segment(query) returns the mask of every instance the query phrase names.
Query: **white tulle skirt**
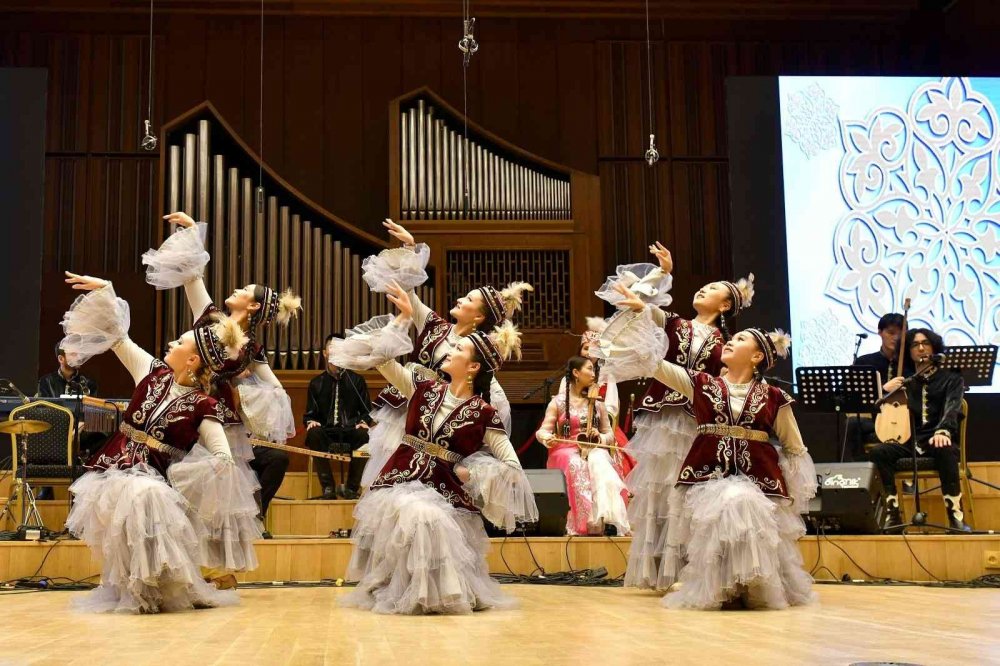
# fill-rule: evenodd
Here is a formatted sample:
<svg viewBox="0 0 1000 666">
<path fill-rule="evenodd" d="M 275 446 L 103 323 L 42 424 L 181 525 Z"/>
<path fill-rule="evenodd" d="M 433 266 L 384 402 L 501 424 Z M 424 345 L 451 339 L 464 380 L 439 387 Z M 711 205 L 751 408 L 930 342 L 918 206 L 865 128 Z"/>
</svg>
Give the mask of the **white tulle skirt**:
<svg viewBox="0 0 1000 666">
<path fill-rule="evenodd" d="M 199 444 L 194 447 L 183 460 L 170 466 L 168 472 L 170 483 L 189 503 L 193 517 L 198 523 L 202 543 L 200 564 L 205 567 L 225 569 L 229 571 L 249 571 L 257 568 L 258 562 L 253 543 L 262 536 L 263 527 L 258 517 L 259 511 L 254 494 L 255 486 L 259 488 L 254 475 L 252 484 L 240 466 L 221 458 L 215 457 Z"/>
<path fill-rule="evenodd" d="M 79 609 L 94 612 L 150 613 L 238 604 L 238 597 L 234 590 L 219 590 L 202 579 L 199 567 L 203 537 L 199 525 L 191 519 L 188 503 L 178 491 L 168 485 L 161 475 L 149 466 L 140 465 L 124 471 L 114 468 L 101 472 L 88 472 L 71 485 L 76 500 L 66 522 L 70 532 L 85 541 L 102 560 L 101 585 L 74 603 Z"/>
<path fill-rule="evenodd" d="M 362 489 L 368 489 L 378 476 L 381 470 L 400 444 L 405 430 L 407 410 L 407 404 L 397 408 L 385 405 L 370 414 L 377 424 L 369 430 L 369 440 L 366 445 L 369 456 L 365 466 L 360 484 Z"/>
<path fill-rule="evenodd" d="M 679 573 L 680 589 L 665 596 L 662 603 L 666 608 L 716 610 L 729 600 L 742 597 L 750 608 L 778 609 L 815 602 L 811 576 L 805 571 L 797 542 L 805 532 L 803 520 L 789 500 L 771 500 L 746 476 L 732 476 L 681 488 L 678 497 L 683 499 L 680 510 L 671 507 L 670 538 L 680 544 L 685 563 Z"/>
<path fill-rule="evenodd" d="M 357 589 L 341 598 L 341 604 L 388 614 L 463 614 L 482 609 L 514 606 L 515 600 L 502 593 L 498 584 L 490 577 L 486 559 L 489 543 L 480 515 L 455 508 L 436 491 L 418 482 L 411 482 L 389 487 L 370 490 L 355 507 L 354 548 L 347 574 L 347 579 L 358 581 Z"/>
<path fill-rule="evenodd" d="M 666 590 L 675 580 L 678 570 L 676 552 L 667 557 L 668 546 L 666 537 L 671 501 L 682 501 L 675 486 L 681 466 L 690 449 L 696 434 L 696 421 L 680 406 L 664 406 L 659 412 L 640 412 L 636 419 L 636 433 L 629 443 L 628 451 L 636 460 L 636 464 L 626 480 L 629 489 L 633 496 L 628 508 L 628 516 L 632 529 L 633 538 L 624 583 L 626 587 Z"/>
</svg>

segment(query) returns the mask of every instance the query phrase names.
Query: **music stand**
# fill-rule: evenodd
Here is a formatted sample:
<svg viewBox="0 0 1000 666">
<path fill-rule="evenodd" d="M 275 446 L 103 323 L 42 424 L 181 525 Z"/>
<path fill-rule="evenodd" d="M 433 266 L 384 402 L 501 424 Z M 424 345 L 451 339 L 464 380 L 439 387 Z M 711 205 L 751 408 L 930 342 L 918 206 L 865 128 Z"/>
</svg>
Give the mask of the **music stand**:
<svg viewBox="0 0 1000 666">
<path fill-rule="evenodd" d="M 943 369 L 948 369 L 959 372 L 967 388 L 973 386 L 988 386 L 992 384 L 994 370 L 997 359 L 998 347 L 994 345 L 982 345 L 980 346 L 957 346 L 947 347 L 945 351 L 945 357 L 939 366 Z M 965 474 L 969 481 L 972 481 L 1000 491 L 1000 486 L 974 478 L 970 468 L 966 462 Z"/>
<path fill-rule="evenodd" d="M 800 367 L 796 369 L 797 400 L 804 410 L 821 413 L 834 413 L 836 418 L 837 439 L 841 444 L 841 460 L 843 460 L 846 447 L 846 432 L 841 436 L 840 414 L 844 412 L 872 412 L 875 404 L 881 397 L 881 380 L 877 369 L 871 366 L 855 366 L 822 366 Z"/>
</svg>

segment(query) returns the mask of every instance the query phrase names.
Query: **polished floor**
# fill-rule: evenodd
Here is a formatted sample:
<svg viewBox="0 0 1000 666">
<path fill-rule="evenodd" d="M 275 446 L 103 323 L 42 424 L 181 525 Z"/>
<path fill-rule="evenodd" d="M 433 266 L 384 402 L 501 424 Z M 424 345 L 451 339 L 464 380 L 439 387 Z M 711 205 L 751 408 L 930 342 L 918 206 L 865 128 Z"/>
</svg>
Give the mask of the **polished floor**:
<svg viewBox="0 0 1000 666">
<path fill-rule="evenodd" d="M 849 664 L 865 661 L 898 661 L 922 664 L 1000 664 L 1000 591 L 975 589 L 934 589 L 923 587 L 866 587 L 818 585 L 819 605 L 780 611 L 693 612 L 663 610 L 657 595 L 622 589 L 517 585 L 503 588 L 520 600 L 520 608 L 458 617 L 393 617 L 337 607 L 336 599 L 344 590 L 333 588 L 241 590 L 242 603 L 239 607 L 150 616 L 89 616 L 69 610 L 72 592 L 0 593 L 3 614 L 1 664 L 120 664 L 274 665 L 351 664 L 517 665 L 722 664 Z"/>
</svg>

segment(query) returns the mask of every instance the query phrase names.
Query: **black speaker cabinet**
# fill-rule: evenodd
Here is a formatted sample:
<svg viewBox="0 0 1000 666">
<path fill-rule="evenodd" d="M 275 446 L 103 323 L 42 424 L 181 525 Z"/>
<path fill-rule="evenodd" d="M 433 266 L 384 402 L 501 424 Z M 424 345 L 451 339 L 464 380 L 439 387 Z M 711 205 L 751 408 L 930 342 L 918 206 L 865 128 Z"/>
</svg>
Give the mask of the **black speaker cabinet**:
<svg viewBox="0 0 1000 666">
<path fill-rule="evenodd" d="M 882 484 L 876 466 L 869 462 L 854 462 L 850 463 L 816 463 L 819 487 L 816 498 L 811 502 L 806 520 L 809 531 L 814 533 L 819 530 L 844 534 L 873 534 L 881 532 L 886 510 L 884 501 Z"/>
<path fill-rule="evenodd" d="M 525 534 L 535 536 L 563 536 L 566 532 L 566 521 L 569 508 L 569 503 L 565 477 L 560 469 L 524 469 L 525 473 L 533 491 L 539 514 L 539 522 L 522 525 Z M 502 536 L 498 532 L 487 523 L 487 531 L 493 536 Z M 520 526 L 517 532 L 521 532 Z"/>
</svg>

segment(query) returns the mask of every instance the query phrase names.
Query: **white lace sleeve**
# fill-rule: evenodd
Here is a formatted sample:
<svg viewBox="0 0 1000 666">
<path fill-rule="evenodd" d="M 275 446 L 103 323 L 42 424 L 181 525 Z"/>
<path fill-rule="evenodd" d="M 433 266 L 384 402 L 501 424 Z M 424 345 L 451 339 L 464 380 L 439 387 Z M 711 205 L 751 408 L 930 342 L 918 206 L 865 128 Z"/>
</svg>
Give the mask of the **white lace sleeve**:
<svg viewBox="0 0 1000 666">
<path fill-rule="evenodd" d="M 142 255 L 142 262 L 146 267 L 146 282 L 160 290 L 175 288 L 202 276 L 210 257 L 205 248 L 205 241 L 207 233 L 207 223 L 198 223 L 191 227 L 181 228 L 166 238 L 159 248 L 149 250 Z"/>
<path fill-rule="evenodd" d="M 64 331 L 64 337 L 59 346 L 64 350 L 69 364 L 74 367 L 78 367 L 94 356 L 106 352 L 116 343 L 127 338 L 130 325 L 130 309 L 125 301 L 117 297 L 112 284 L 108 281 L 103 287 L 88 292 L 79 296 L 64 315 L 61 323 Z"/>
<path fill-rule="evenodd" d="M 409 353 L 414 348 L 408 332 L 409 320 L 397 321 L 386 315 L 380 315 L 346 332 L 344 339 L 333 338 L 328 346 L 328 359 L 334 366 L 356 371 L 362 371 L 377 367 L 389 360 Z"/>
<path fill-rule="evenodd" d="M 399 247 L 387 249 L 366 258 L 362 263 L 362 275 L 372 292 L 385 293 L 392 282 L 396 282 L 405 290 L 411 290 L 427 281 L 426 267 L 428 263 L 430 251 L 426 244 L 421 243 L 412 248 Z"/>
<path fill-rule="evenodd" d="M 591 346 L 591 355 L 606 361 L 604 370 L 619 381 L 628 381 L 642 377 L 652 377 L 666 353 L 668 342 L 667 336 L 662 327 L 655 324 L 647 311 L 636 313 L 629 311 L 621 311 L 610 319 L 607 327 L 601 334 L 599 344 Z"/>
<path fill-rule="evenodd" d="M 508 437 L 496 430 L 488 429 L 484 439 L 486 451 L 477 452 L 464 459 L 461 464 L 469 470 L 470 479 L 464 488 L 480 508 L 484 517 L 495 525 L 509 532 L 514 530 L 518 522 L 534 522 L 539 519 L 533 492 Z"/>
</svg>

